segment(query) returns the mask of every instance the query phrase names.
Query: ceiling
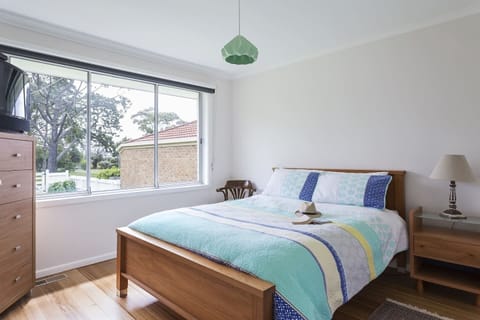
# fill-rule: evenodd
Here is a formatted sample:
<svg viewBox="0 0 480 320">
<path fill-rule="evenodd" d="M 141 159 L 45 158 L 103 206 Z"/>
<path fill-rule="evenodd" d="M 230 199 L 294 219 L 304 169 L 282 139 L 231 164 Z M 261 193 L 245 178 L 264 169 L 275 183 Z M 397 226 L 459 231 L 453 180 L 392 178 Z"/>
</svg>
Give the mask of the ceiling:
<svg viewBox="0 0 480 320">
<path fill-rule="evenodd" d="M 48 23 L 50 32 L 75 31 L 84 37 L 89 34 L 94 39 L 119 44 L 194 64 L 232 77 L 236 77 L 269 69 L 342 48 L 378 39 L 480 11 L 480 0 L 242 0 L 242 33 L 259 48 L 259 58 L 255 64 L 244 66 L 230 65 L 223 61 L 220 51 L 224 44 L 237 34 L 237 0 L 84 0 L 75 2 L 62 0 L 46 0 L 24 1 L 0 0 L 0 7 L 3 11 Z"/>
</svg>

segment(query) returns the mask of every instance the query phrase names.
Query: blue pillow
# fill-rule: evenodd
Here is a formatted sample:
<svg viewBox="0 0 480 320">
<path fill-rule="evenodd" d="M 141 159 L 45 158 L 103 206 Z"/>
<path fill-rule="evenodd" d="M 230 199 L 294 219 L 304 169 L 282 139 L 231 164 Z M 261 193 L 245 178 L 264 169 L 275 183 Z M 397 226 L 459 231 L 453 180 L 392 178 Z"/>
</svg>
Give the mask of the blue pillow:
<svg viewBox="0 0 480 320">
<path fill-rule="evenodd" d="M 349 173 L 295 169 L 276 169 L 272 175 L 263 193 L 265 195 L 275 196 L 309 201 L 318 202 L 369 207 L 384 209 L 386 204 L 386 196 L 389 185 L 392 179 L 386 172 L 370 173 Z"/>
<path fill-rule="evenodd" d="M 315 202 L 319 202 L 370 207 L 381 209 L 385 209 L 387 189 L 393 177 L 385 173 L 351 173 L 329 172 L 323 172 L 318 179 L 312 199 Z"/>
</svg>

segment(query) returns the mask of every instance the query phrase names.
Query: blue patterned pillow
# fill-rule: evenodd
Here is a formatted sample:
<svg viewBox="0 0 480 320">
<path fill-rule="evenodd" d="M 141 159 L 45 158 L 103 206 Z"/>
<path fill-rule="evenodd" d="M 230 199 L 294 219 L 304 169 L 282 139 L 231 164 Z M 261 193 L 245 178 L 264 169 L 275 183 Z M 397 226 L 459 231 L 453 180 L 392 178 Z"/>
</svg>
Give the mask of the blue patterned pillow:
<svg viewBox="0 0 480 320">
<path fill-rule="evenodd" d="M 307 201 L 371 207 L 381 209 L 385 209 L 387 190 L 392 178 L 386 173 L 348 173 L 321 171 L 313 171 L 297 169 L 276 169 L 263 192 L 264 195 L 276 196 Z"/>
<path fill-rule="evenodd" d="M 272 175 L 263 193 L 265 195 L 276 196 L 302 200 L 307 201 L 312 201 L 312 196 L 316 186 L 318 178 L 322 172 L 316 171 L 285 169 L 276 169 Z"/>
<path fill-rule="evenodd" d="M 322 172 L 317 182 L 311 201 L 318 202 L 352 205 L 384 209 L 386 204 L 386 196 L 389 184 L 393 178 L 387 174 L 373 174 L 351 173 L 329 172 Z"/>
</svg>

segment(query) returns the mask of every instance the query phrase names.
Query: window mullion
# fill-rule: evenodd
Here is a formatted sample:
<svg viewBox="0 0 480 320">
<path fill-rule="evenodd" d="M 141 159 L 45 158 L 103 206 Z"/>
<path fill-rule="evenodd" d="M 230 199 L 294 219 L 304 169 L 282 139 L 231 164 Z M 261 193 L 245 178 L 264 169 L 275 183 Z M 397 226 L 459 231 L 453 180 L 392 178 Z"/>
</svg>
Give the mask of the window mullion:
<svg viewBox="0 0 480 320">
<path fill-rule="evenodd" d="M 203 165 L 204 144 L 203 127 L 203 94 L 198 93 L 197 119 L 197 177 L 197 182 L 203 183 L 204 179 L 203 174 L 203 169 L 202 171 Z"/>
<path fill-rule="evenodd" d="M 91 187 L 91 72 L 88 71 L 87 74 L 87 131 L 86 135 L 87 139 L 86 144 L 86 189 L 89 196 L 92 192 Z"/>
<path fill-rule="evenodd" d="M 158 119 L 158 111 L 159 105 L 158 107 L 159 102 L 158 91 L 158 84 L 155 84 L 154 89 L 154 188 L 159 188 L 159 174 L 158 153 Z"/>
</svg>

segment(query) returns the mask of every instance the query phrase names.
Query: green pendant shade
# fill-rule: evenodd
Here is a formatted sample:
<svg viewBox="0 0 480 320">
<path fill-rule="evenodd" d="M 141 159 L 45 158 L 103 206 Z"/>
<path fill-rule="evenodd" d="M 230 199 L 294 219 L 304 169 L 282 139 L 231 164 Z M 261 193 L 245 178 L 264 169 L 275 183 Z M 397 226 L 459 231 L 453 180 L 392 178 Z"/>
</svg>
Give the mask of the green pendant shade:
<svg viewBox="0 0 480 320">
<path fill-rule="evenodd" d="M 256 61 L 258 56 L 258 49 L 251 42 L 241 35 L 240 34 L 235 37 L 223 47 L 221 51 L 224 58 L 226 62 L 233 64 L 240 65 L 250 64 Z"/>
</svg>

